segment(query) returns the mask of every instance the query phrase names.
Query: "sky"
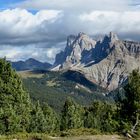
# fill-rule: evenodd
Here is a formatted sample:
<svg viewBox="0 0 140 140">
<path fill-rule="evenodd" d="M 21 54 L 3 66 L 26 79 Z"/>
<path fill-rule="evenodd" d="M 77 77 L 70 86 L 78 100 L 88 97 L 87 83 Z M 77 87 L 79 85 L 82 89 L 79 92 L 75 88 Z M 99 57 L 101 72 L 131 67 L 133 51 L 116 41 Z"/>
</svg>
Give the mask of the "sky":
<svg viewBox="0 0 140 140">
<path fill-rule="evenodd" d="M 55 55 L 62 50 L 63 50 L 66 44 L 67 37 L 71 34 L 78 34 L 79 32 L 83 32 L 93 37 L 98 35 L 102 35 L 107 34 L 111 31 L 117 33 L 120 39 L 124 39 L 131 40 L 140 41 L 140 0 L 0 0 L 0 57 L 6 56 L 7 59 L 12 61 L 25 60 L 31 57 L 44 62 L 54 63 Z"/>
</svg>

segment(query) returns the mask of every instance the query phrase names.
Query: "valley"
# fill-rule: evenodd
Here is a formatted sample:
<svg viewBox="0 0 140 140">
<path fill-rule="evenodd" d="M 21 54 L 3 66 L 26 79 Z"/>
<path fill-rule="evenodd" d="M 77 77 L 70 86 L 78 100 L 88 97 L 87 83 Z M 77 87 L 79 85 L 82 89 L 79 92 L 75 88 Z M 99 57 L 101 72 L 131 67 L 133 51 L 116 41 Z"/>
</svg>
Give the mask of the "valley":
<svg viewBox="0 0 140 140">
<path fill-rule="evenodd" d="M 76 102 L 82 105 L 88 106 L 89 105 L 95 100 L 100 100 L 104 101 L 113 102 L 113 99 L 110 97 L 106 97 L 106 95 L 107 91 L 101 87 L 91 82 L 84 77 L 81 73 L 74 71 L 61 72 L 57 72 L 41 70 L 36 70 L 32 71 L 26 71 L 18 72 L 18 74 L 22 77 L 24 86 L 27 91 L 30 95 L 33 100 L 35 101 L 39 100 L 41 103 L 46 102 L 59 113 L 62 109 L 63 104 L 64 105 L 65 100 L 69 97 L 73 98 Z"/>
</svg>

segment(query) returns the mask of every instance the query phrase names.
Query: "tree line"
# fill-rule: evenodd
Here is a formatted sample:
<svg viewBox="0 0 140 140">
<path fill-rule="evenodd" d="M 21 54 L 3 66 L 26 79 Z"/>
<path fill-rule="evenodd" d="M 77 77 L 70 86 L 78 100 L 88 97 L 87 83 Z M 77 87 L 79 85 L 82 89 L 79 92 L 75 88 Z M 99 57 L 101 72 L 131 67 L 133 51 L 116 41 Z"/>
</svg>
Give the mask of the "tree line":
<svg viewBox="0 0 140 140">
<path fill-rule="evenodd" d="M 81 129 L 79 128 L 95 129 L 103 133 L 108 132 L 110 133 L 128 131 L 133 134 L 138 134 L 139 132 L 140 100 L 140 73 L 138 69 L 133 71 L 130 75 L 128 79 L 128 83 L 124 86 L 124 90 L 125 98 L 118 100 L 115 104 L 111 104 L 107 102 L 95 101 L 89 106 L 82 106 L 78 104 L 71 98 L 67 98 L 63 107 L 63 109 L 59 115 L 46 103 L 40 105 L 39 101 L 35 103 L 31 101 L 29 95 L 23 87 L 22 82 L 20 78 L 17 74 L 15 70 L 12 69 L 10 64 L 4 59 L 0 59 L 0 135 L 7 134 L 11 134 L 19 132 L 25 132 L 32 133 L 30 132 L 45 133 L 49 133 L 69 130 L 72 129 Z"/>
</svg>

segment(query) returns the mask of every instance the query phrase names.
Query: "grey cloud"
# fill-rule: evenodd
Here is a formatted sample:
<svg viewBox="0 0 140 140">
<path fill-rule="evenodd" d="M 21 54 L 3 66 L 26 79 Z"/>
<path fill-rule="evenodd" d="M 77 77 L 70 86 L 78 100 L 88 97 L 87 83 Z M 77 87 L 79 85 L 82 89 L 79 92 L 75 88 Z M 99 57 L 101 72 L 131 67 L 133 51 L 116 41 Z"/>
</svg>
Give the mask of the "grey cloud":
<svg viewBox="0 0 140 140">
<path fill-rule="evenodd" d="M 60 13 L 62 12 L 56 11 L 50 11 L 44 10 L 46 11 L 40 11 L 36 14 L 34 15 L 27 11 L 27 10 L 18 9 L 14 9 L 12 10 L 5 10 L 1 12 L 0 13 L 0 44 L 22 45 L 26 45 L 35 43 L 50 42 L 53 40 L 52 36 L 50 36 L 48 30 L 47 25 L 51 24 L 57 20 L 61 14 Z M 54 37 L 54 42 L 58 41 L 55 38 Z M 60 36 L 60 41 L 62 40 Z M 45 25 L 44 27 L 44 23 L 46 23 Z"/>
<path fill-rule="evenodd" d="M 101 34 L 106 34 L 111 31 L 118 33 L 121 39 L 131 39 L 140 41 L 139 37 L 140 35 L 140 10 L 133 10 L 133 8 L 129 6 L 132 2 L 131 0 L 120 0 L 116 1 L 110 0 L 85 0 L 68 0 L 59 0 L 59 4 L 57 0 L 28 0 L 23 3 L 19 3 L 13 6 L 25 8 L 30 9 L 42 9 L 47 8 L 47 10 L 40 10 L 36 14 L 32 14 L 26 10 L 22 9 L 18 9 L 6 10 L 0 12 L 0 57 L 5 55 L 9 57 L 9 59 L 15 60 L 24 59 L 29 57 L 33 57 L 42 61 L 48 61 L 53 62 L 55 54 L 61 50 L 65 47 L 65 42 L 68 35 L 73 34 L 77 34 L 80 32 L 84 32 L 94 37 Z M 49 9 L 53 9 L 53 11 L 48 10 Z"/>
</svg>

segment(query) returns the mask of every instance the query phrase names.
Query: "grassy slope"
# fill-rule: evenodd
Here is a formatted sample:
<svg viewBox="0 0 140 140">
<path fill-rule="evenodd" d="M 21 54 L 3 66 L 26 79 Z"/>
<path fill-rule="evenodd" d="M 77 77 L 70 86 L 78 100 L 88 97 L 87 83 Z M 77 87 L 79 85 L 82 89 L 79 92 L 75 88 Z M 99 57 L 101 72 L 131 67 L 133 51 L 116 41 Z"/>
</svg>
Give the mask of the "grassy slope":
<svg viewBox="0 0 140 140">
<path fill-rule="evenodd" d="M 38 134 L 40 133 L 33 133 L 35 134 L 31 133 L 32 134 L 25 133 L 21 133 L 19 134 L 10 135 L 4 136 L 0 135 L 0 140 L 51 140 L 51 138 L 49 138 L 49 136 L 45 134 L 40 134 L 42 133 Z"/>
<path fill-rule="evenodd" d="M 87 105 L 91 104 L 93 100 L 97 99 L 104 100 L 108 100 L 108 98 L 107 98 L 101 94 L 104 91 L 98 87 L 94 84 L 93 84 L 83 77 L 81 74 L 77 73 L 69 72 L 64 74 L 60 72 L 39 71 L 32 71 L 34 72 L 28 71 L 24 71 L 26 72 L 20 72 L 19 75 L 23 78 L 23 82 L 25 87 L 30 94 L 31 98 L 34 100 L 39 100 L 42 102 L 46 102 L 57 111 L 60 111 L 67 97 L 69 96 L 75 99 L 78 103 L 83 105 Z"/>
<path fill-rule="evenodd" d="M 19 71 L 18 73 L 21 77 L 25 79 L 28 78 L 40 78 L 44 75 L 41 73 L 35 73 L 29 70 L 30 71 Z"/>
</svg>

